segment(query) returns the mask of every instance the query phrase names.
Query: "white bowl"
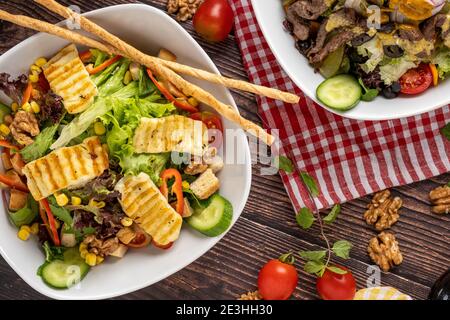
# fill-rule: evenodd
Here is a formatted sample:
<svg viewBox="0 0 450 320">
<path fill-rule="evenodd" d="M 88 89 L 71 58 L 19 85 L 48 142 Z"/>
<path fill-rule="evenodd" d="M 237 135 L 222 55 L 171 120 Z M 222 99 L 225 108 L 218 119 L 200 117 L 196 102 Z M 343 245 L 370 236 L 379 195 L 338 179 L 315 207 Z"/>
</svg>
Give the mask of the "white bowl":
<svg viewBox="0 0 450 320">
<path fill-rule="evenodd" d="M 320 103 L 316 97 L 315 93 L 318 86 L 324 79 L 319 73 L 315 73 L 313 69 L 308 63 L 307 59 L 302 56 L 295 47 L 294 39 L 283 27 L 283 22 L 285 15 L 282 5 L 282 1 L 278 0 L 252 0 L 252 4 L 260 27 L 268 44 L 282 67 L 295 84 L 308 96 L 321 106 L 330 111 L 348 118 L 363 120 L 384 120 L 402 118 L 419 114 L 436 109 L 450 103 L 450 81 L 445 81 L 419 95 L 409 97 L 403 96 L 390 100 L 380 97 L 371 102 L 361 102 L 354 108 L 346 112 L 339 112 L 327 107 Z"/>
<path fill-rule="evenodd" d="M 79 285 L 67 290 L 56 290 L 46 286 L 36 272 L 38 268 L 44 261 L 44 256 L 39 247 L 38 242 L 34 239 L 24 242 L 17 238 L 17 230 L 7 218 L 7 211 L 3 210 L 0 219 L 0 253 L 21 278 L 37 291 L 49 297 L 60 299 L 97 299 L 108 298 L 128 293 L 153 284 L 171 275 L 191 263 L 205 253 L 219 241 L 221 237 L 210 238 L 202 235 L 184 225 L 180 238 L 171 249 L 166 251 L 153 248 L 129 251 L 123 259 L 110 258 L 102 265 L 92 269 Z M 156 54 L 160 47 L 164 47 L 177 54 L 181 63 L 219 73 L 212 61 L 203 50 L 187 32 L 164 12 L 146 5 L 119 5 L 90 12 L 85 15 L 144 52 Z M 241 213 L 248 197 L 251 181 L 251 169 L 250 152 L 245 134 L 241 131 L 237 136 L 234 150 L 242 159 L 241 164 L 226 164 L 219 176 L 221 181 L 220 193 L 231 202 L 234 210 L 233 223 L 237 220 Z M 25 72 L 37 57 L 44 56 L 50 57 L 65 45 L 67 41 L 45 34 L 37 34 L 14 47 L 0 57 L 0 72 L 8 72 L 15 76 Z M 208 83 L 193 81 L 212 93 L 219 99 L 237 109 L 229 90 Z M 224 118 L 223 123 L 225 128 L 238 128 Z M 6 101 L 5 96 L 0 96 L 0 101 Z"/>
</svg>

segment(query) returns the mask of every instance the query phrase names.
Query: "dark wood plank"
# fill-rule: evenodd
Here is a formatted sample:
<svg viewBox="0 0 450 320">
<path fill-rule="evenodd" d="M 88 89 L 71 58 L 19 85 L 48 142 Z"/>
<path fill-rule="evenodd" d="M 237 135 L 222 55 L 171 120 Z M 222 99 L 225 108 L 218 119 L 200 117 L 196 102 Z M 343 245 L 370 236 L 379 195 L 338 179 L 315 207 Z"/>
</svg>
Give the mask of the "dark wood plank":
<svg viewBox="0 0 450 320">
<path fill-rule="evenodd" d="M 249 200 L 240 219 L 230 232 L 208 253 L 181 271 L 152 286 L 118 298 L 123 299 L 233 299 L 242 293 L 255 288 L 258 270 L 264 262 L 289 250 L 309 250 L 323 247 L 316 225 L 309 231 L 300 230 L 296 224 L 293 210 L 279 176 L 260 176 L 261 164 L 253 165 L 254 176 Z M 397 234 L 404 257 L 404 263 L 393 271 L 382 275 L 382 284 L 393 286 L 415 298 L 422 299 L 426 297 L 430 286 L 450 264 L 450 255 L 448 249 L 450 229 L 449 216 L 442 217 L 431 214 L 427 195 L 429 191 L 439 185 L 450 181 L 450 173 L 435 178 L 394 189 L 393 193 L 402 197 L 405 203 L 400 220 L 392 229 Z M 359 288 L 366 287 L 367 268 L 371 263 L 366 253 L 368 239 L 377 234 L 363 222 L 362 216 L 370 197 L 365 197 L 343 204 L 340 219 L 331 227 L 326 227 L 331 239 L 347 239 L 353 243 L 351 259 L 345 262 L 353 271 Z M 204 48 L 224 75 L 242 79 L 248 78 L 242 64 L 239 50 L 232 34 L 223 44 L 208 44 L 194 33 L 191 22 L 181 23 Z M 1 258 L 0 265 L 0 299 L 41 299 L 45 298 L 26 285 Z M 26 14 L 53 22 L 60 21 L 59 17 L 37 6 L 31 1 L 12 0 L 0 2 L 0 8 L 11 12 Z M 0 54 L 35 33 L 0 21 Z M 314 277 L 299 270 L 299 284 L 293 296 L 297 299 L 317 299 Z M 259 121 L 254 98 L 251 94 L 231 91 L 242 114 L 253 121 Z M 80 6 L 83 12 L 110 5 L 139 1 L 103 0 L 83 1 L 79 0 L 65 0 L 61 3 Z M 164 10 L 166 0 L 148 0 L 143 2 Z M 297 268 L 301 270 L 301 261 L 297 261 Z"/>
</svg>

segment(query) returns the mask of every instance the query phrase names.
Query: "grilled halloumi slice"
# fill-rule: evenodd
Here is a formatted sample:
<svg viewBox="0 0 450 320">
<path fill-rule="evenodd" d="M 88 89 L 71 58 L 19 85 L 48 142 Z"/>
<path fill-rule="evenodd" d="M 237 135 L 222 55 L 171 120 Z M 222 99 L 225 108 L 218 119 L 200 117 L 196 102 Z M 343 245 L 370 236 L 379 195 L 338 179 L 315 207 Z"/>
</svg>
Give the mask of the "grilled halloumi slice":
<svg viewBox="0 0 450 320">
<path fill-rule="evenodd" d="M 151 235 L 154 241 L 161 245 L 166 245 L 178 239 L 182 223 L 182 217 L 169 204 L 166 198 L 162 195 L 157 187 L 153 182 L 148 175 L 143 172 L 136 176 L 126 176 L 117 183 L 115 189 L 121 193 L 121 198 L 120 202 L 123 210 L 127 216 L 134 220 L 144 231 Z"/>
<path fill-rule="evenodd" d="M 135 132 L 133 140 L 133 145 L 136 153 L 156 153 L 169 152 L 173 151 L 178 152 L 189 153 L 193 155 L 202 155 L 205 147 L 208 143 L 207 127 L 202 122 L 178 115 L 172 115 L 161 118 L 141 118 L 140 123 Z"/>
<path fill-rule="evenodd" d="M 24 166 L 23 171 L 27 179 L 27 184 L 30 191 L 35 200 L 40 200 L 45 198 L 60 190 L 68 188 L 71 189 L 79 187 L 96 177 L 102 174 L 109 166 L 108 154 L 104 149 L 98 137 L 91 137 L 84 140 L 82 144 L 70 147 L 66 147 L 60 148 L 43 157 L 29 163 Z"/>
<path fill-rule="evenodd" d="M 65 108 L 69 113 L 73 114 L 82 112 L 90 106 L 98 92 L 97 88 L 91 79 L 84 65 L 79 57 L 78 51 L 75 45 L 71 44 L 63 49 L 45 64 L 42 68 L 45 76 L 48 81 L 53 92 L 62 97 Z"/>
</svg>

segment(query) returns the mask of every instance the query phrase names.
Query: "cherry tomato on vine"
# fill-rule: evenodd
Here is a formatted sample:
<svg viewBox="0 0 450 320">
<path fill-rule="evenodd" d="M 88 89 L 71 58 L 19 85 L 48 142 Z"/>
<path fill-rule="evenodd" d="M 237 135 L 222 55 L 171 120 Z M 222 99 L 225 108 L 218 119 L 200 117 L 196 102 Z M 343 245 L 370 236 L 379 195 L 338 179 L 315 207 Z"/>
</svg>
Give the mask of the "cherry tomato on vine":
<svg viewBox="0 0 450 320">
<path fill-rule="evenodd" d="M 425 64 L 421 64 L 416 68 L 408 70 L 399 80 L 401 88 L 401 93 L 411 95 L 419 94 L 429 88 L 433 81 L 433 75 L 429 65 Z"/>
<path fill-rule="evenodd" d="M 354 278 L 352 274 L 349 269 L 341 266 L 336 266 L 339 268 L 348 272 L 344 274 L 338 274 L 328 269 L 327 268 L 322 276 L 317 279 L 316 287 L 318 292 L 320 296 L 323 300 L 351 300 L 354 298 L 356 291 L 356 283 Z"/>
<path fill-rule="evenodd" d="M 198 34 L 202 36 L 205 39 L 212 42 L 219 42 L 225 40 L 232 28 L 234 19 L 232 10 L 227 0 L 205 0 L 199 7 L 193 19 L 194 28 Z"/>
<path fill-rule="evenodd" d="M 266 263 L 260 271 L 258 278 L 258 290 L 264 300 L 287 300 L 292 294 L 296 287 L 298 280 L 297 269 L 289 262 L 282 262 L 288 260 L 278 259 L 273 259 Z"/>
</svg>

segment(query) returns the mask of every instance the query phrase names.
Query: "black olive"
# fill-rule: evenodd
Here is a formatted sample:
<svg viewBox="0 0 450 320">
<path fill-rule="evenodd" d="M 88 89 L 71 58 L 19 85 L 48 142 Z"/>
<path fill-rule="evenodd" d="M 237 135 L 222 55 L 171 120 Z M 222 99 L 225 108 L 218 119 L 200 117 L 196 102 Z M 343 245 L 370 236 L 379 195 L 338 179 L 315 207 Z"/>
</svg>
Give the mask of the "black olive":
<svg viewBox="0 0 450 320">
<path fill-rule="evenodd" d="M 383 50 L 386 56 L 390 57 L 391 58 L 398 58 L 403 56 L 404 54 L 404 50 L 400 47 L 397 45 L 385 45 L 384 47 L 383 45 Z"/>
<path fill-rule="evenodd" d="M 396 81 L 392 83 L 391 86 L 392 92 L 397 93 L 399 93 L 401 89 L 401 86 L 399 82 L 397 81 Z"/>
<path fill-rule="evenodd" d="M 297 41 L 295 45 L 298 50 L 304 55 L 306 55 L 309 50 L 312 46 L 312 40 L 310 39 L 306 39 L 308 40 L 301 40 Z"/>
<path fill-rule="evenodd" d="M 398 93 L 393 90 L 392 86 L 387 86 L 389 87 L 385 87 L 382 91 L 383 96 L 388 99 L 392 99 L 397 97 L 398 95 Z"/>
<path fill-rule="evenodd" d="M 382 24 L 378 30 L 378 32 L 385 33 L 391 33 L 393 32 L 395 28 L 395 24 L 392 22 L 387 22 L 389 23 Z"/>
<path fill-rule="evenodd" d="M 359 46 L 369 41 L 374 37 L 372 36 L 371 36 L 366 33 L 362 33 L 351 40 L 351 44 L 354 48 L 355 47 Z"/>
</svg>

